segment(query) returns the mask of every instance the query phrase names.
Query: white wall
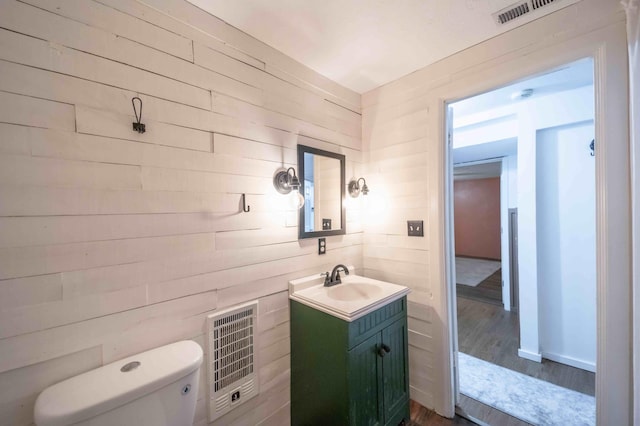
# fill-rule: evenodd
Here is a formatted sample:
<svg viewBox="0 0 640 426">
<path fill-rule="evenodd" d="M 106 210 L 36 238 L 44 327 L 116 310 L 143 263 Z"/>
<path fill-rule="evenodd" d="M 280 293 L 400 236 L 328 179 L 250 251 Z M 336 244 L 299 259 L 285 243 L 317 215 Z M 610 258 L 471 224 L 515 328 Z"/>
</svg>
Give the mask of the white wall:
<svg viewBox="0 0 640 426">
<path fill-rule="evenodd" d="M 512 155 L 502 158 L 501 187 L 501 243 L 502 277 L 503 284 L 502 295 L 502 299 L 504 310 L 511 311 L 511 255 L 509 246 L 510 242 L 509 225 L 509 209 L 517 208 L 517 155 Z"/>
<path fill-rule="evenodd" d="M 539 303 L 541 279 L 538 275 L 547 266 L 538 259 L 539 251 L 537 247 L 539 233 L 537 229 L 538 220 L 537 216 L 544 206 L 539 206 L 537 200 L 538 191 L 537 186 L 537 136 L 539 130 L 593 119 L 594 98 L 593 85 L 557 94 L 530 100 L 521 104 L 518 116 L 519 127 L 518 144 L 518 250 L 520 313 L 520 344 L 519 355 L 539 362 L 541 358 L 540 341 L 540 332 L 541 316 L 546 314 Z"/>
<path fill-rule="evenodd" d="M 551 128 L 538 132 L 536 156 L 537 172 L 537 224 L 538 286 L 540 317 L 540 347 L 544 358 L 595 371 L 596 363 L 596 277 L 595 158 L 591 157 L 588 145 L 594 137 L 593 121 Z"/>
<path fill-rule="evenodd" d="M 327 255 L 317 256 L 316 240 L 297 240 L 297 214 L 272 187 L 272 176 L 278 167 L 295 165 L 297 142 L 345 154 L 349 170 L 361 176 L 361 137 L 360 96 L 341 87 L 182 0 L 28 0 L 24 2 L 0 0 L 0 425 L 31 425 L 34 399 L 48 385 L 98 366 L 144 350 L 181 339 L 192 339 L 203 345 L 206 315 L 213 310 L 260 298 L 260 395 L 215 423 L 221 425 L 283 425 L 289 423 L 289 325 L 287 281 L 345 263 L 361 267 L 362 239 L 360 222 L 348 222 L 348 235 L 327 238 Z M 206 368 L 202 368 L 195 423 L 206 424 Z M 142 135 L 132 131 L 134 95 L 143 99 L 142 117 L 148 131 Z M 242 192 L 251 208 L 250 213 L 239 213 Z"/>
<path fill-rule="evenodd" d="M 536 170 L 535 155 L 536 127 L 533 122 L 533 116 L 528 113 L 529 109 L 522 105 L 518 119 L 519 130 L 518 141 L 517 174 L 518 238 L 519 302 L 520 346 L 518 350 L 518 355 L 531 360 L 540 361 L 541 357 L 539 351 L 539 320 L 538 297 L 537 257 L 536 242 L 537 238 L 536 227 Z"/>
<path fill-rule="evenodd" d="M 601 328 L 598 361 L 598 420 L 604 424 L 629 424 L 630 315 L 623 301 L 628 300 L 628 232 L 622 232 L 628 220 L 628 169 L 624 164 L 624 153 L 628 151 L 626 127 L 626 55 L 624 15 L 617 0 L 583 0 L 574 5 L 476 46 L 363 95 L 363 146 L 370 159 L 367 169 L 367 181 L 372 191 L 376 188 L 387 194 L 388 218 L 382 227 L 365 227 L 364 271 L 371 276 L 391 279 L 412 287 L 410 313 L 410 338 L 411 396 L 419 402 L 449 416 L 453 415 L 454 388 L 451 326 L 452 318 L 445 271 L 445 135 L 446 101 L 464 98 L 584 57 L 596 55 L 600 66 L 598 85 L 602 89 L 599 106 L 602 119 L 596 127 L 598 138 L 609 141 L 605 149 L 608 155 L 597 158 L 601 183 L 615 182 L 614 187 L 608 187 L 600 205 L 603 221 L 599 221 L 604 242 L 616 241 L 599 255 L 599 290 L 603 296 L 598 316 Z M 425 238 L 406 238 L 406 219 L 425 219 Z"/>
</svg>

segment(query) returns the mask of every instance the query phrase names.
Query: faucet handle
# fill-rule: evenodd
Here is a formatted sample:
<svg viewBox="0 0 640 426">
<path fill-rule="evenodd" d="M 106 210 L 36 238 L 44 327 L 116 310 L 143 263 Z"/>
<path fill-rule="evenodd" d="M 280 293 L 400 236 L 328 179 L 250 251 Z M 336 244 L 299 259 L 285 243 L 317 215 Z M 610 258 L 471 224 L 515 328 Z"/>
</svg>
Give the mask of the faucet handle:
<svg viewBox="0 0 640 426">
<path fill-rule="evenodd" d="M 328 272 L 323 272 L 325 273 L 320 273 L 320 276 L 324 276 L 324 285 L 327 286 L 330 282 L 330 273 Z"/>
</svg>

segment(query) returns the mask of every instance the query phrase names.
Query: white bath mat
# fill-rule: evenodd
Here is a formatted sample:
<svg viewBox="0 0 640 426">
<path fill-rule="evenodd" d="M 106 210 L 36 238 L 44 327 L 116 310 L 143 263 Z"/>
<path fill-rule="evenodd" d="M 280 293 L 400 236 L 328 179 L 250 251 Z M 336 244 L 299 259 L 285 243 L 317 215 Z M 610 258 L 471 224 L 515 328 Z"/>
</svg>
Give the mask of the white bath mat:
<svg viewBox="0 0 640 426">
<path fill-rule="evenodd" d="M 501 367 L 459 352 L 459 371 L 460 393 L 534 425 L 590 426 L 595 425 L 595 398 L 591 396 L 574 391 Z"/>
<path fill-rule="evenodd" d="M 501 266 L 501 262 L 497 261 L 460 257 L 456 257 L 456 283 L 475 287 L 498 270 Z"/>
</svg>

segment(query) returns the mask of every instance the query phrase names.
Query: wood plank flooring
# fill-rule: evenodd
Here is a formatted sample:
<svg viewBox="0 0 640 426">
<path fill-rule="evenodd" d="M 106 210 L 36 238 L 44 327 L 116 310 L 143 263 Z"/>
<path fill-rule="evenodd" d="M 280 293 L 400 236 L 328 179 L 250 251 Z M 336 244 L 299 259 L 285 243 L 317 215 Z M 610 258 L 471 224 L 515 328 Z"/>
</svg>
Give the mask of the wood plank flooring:
<svg viewBox="0 0 640 426">
<path fill-rule="evenodd" d="M 463 298 L 458 298 L 458 336 L 459 350 L 467 354 L 501 366 L 560 386 L 593 396 L 595 395 L 595 374 L 587 371 L 544 359 L 542 364 L 518 357 L 519 336 L 518 315 L 492 305 Z"/>
<path fill-rule="evenodd" d="M 475 423 L 457 415 L 452 420 L 439 415 L 432 410 L 426 408 L 411 399 L 410 406 L 410 414 L 411 420 L 407 426 L 432 426 L 469 425 L 474 425 Z"/>
<path fill-rule="evenodd" d="M 438 415 L 435 411 L 427 409 L 411 399 L 410 412 L 411 421 L 406 426 L 443 426 L 462 425 L 466 426 L 480 424 L 486 424 L 494 426 L 529 426 L 529 424 L 492 408 L 467 397 L 461 395 L 464 407 L 470 407 L 476 413 L 482 413 L 483 420 L 476 423 L 458 414 L 451 419 Z"/>
<path fill-rule="evenodd" d="M 458 312 L 458 337 L 459 351 L 509 369 L 570 389 L 593 396 L 595 395 L 595 374 L 587 371 L 544 359 L 542 364 L 521 358 L 517 354 L 519 343 L 519 331 L 517 314 L 505 310 L 498 306 L 458 296 L 457 302 Z M 528 424 L 462 395 L 458 405 L 467 413 L 476 418 L 493 425 L 524 425 Z"/>
<path fill-rule="evenodd" d="M 493 304 L 502 307 L 502 269 L 500 268 L 475 287 L 461 284 L 457 284 L 456 286 L 457 296 Z"/>
</svg>

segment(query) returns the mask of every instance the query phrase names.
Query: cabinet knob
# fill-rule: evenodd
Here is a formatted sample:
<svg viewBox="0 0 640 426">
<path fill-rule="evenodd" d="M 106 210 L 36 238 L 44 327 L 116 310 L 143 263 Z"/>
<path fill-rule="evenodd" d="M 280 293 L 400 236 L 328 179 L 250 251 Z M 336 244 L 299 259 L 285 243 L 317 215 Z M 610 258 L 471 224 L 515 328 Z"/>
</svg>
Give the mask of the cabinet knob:
<svg viewBox="0 0 640 426">
<path fill-rule="evenodd" d="M 378 350 L 378 354 L 380 357 L 384 357 L 385 355 L 391 351 L 391 348 L 387 345 L 383 343 Z"/>
</svg>

